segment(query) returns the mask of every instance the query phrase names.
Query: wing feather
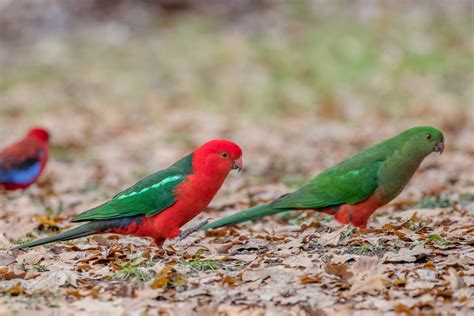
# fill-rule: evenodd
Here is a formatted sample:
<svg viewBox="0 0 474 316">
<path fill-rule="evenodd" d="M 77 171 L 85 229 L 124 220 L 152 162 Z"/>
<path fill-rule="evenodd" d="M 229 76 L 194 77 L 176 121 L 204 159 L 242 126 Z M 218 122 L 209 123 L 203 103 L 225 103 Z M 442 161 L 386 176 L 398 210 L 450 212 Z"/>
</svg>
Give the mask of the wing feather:
<svg viewBox="0 0 474 316">
<path fill-rule="evenodd" d="M 143 179 L 131 187 L 117 194 L 109 201 L 99 206 L 84 212 L 76 216 L 72 221 L 74 222 L 111 219 L 118 218 L 141 215 L 152 216 L 161 212 L 172 205 L 176 202 L 175 191 L 176 187 L 186 180 L 187 176 L 192 172 L 192 156 L 188 155 L 173 165 L 166 169 L 157 172 Z"/>
<path fill-rule="evenodd" d="M 316 177 L 309 183 L 298 190 L 274 201 L 274 208 L 280 208 L 311 209 L 323 208 L 341 204 L 356 204 L 366 199 L 374 192 L 377 187 L 377 175 L 383 161 L 376 161 L 369 164 L 360 166 L 356 168 L 345 168 L 341 165 L 340 168 L 330 168 Z"/>
</svg>

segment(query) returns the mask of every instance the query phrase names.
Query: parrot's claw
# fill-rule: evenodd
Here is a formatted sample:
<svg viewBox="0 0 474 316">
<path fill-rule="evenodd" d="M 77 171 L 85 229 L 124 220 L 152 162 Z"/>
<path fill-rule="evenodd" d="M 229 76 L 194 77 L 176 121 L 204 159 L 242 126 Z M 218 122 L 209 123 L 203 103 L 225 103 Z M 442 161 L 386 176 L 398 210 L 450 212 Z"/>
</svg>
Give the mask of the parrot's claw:
<svg viewBox="0 0 474 316">
<path fill-rule="evenodd" d="M 207 224 L 212 218 L 209 218 L 195 226 L 192 227 L 182 231 L 177 240 L 180 241 L 181 241 L 186 238 L 191 234 L 199 230 Z"/>
</svg>

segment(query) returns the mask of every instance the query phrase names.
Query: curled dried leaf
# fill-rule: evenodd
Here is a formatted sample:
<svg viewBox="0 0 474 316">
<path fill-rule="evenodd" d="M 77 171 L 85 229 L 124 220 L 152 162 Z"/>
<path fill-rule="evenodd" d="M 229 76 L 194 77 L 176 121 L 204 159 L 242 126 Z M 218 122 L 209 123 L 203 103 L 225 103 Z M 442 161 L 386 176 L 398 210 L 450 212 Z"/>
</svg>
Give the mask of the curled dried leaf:
<svg viewBox="0 0 474 316">
<path fill-rule="evenodd" d="M 153 289 L 160 288 L 173 288 L 182 287 L 187 284 L 187 278 L 182 274 L 178 272 L 172 267 L 168 265 L 163 268 L 158 274 L 156 278 L 152 282 L 151 286 Z"/>
<path fill-rule="evenodd" d="M 334 275 L 343 280 L 347 280 L 353 276 L 353 273 L 349 271 L 349 267 L 347 264 L 343 263 L 337 263 L 329 262 L 325 264 L 324 269 L 328 274 L 330 274 Z"/>
<path fill-rule="evenodd" d="M 5 292 L 13 296 L 17 296 L 21 295 L 24 291 L 24 290 L 20 282 L 19 282 L 6 289 L 6 291 Z"/>
<path fill-rule="evenodd" d="M 321 273 L 317 273 L 317 274 L 308 275 L 304 275 L 300 277 L 300 280 L 302 284 L 316 283 L 320 283 L 321 281 Z"/>
</svg>

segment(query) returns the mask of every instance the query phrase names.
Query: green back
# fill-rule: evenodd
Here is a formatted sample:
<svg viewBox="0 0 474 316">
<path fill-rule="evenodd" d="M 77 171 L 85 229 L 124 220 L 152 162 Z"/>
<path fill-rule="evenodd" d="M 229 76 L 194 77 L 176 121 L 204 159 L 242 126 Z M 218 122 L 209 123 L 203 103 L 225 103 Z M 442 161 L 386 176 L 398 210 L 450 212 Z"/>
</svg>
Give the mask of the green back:
<svg viewBox="0 0 474 316">
<path fill-rule="evenodd" d="M 186 179 L 188 175 L 192 174 L 192 153 L 181 159 L 171 166 L 146 177 L 131 187 L 117 194 L 109 201 L 97 207 L 84 212 L 76 216 L 73 220 L 73 222 L 112 219 L 140 215 L 154 216 L 172 205 L 176 202 L 175 192 L 175 188 Z"/>
<path fill-rule="evenodd" d="M 338 164 L 322 172 L 314 178 L 306 185 L 294 192 L 284 196 L 274 201 L 273 207 L 278 208 L 313 209 L 329 207 L 344 204 L 356 204 L 366 199 L 375 191 L 378 186 L 378 173 L 387 157 L 395 150 L 397 143 L 395 139 L 391 139 L 368 148 L 352 156 Z"/>
<path fill-rule="evenodd" d="M 398 195 L 410 180 L 424 158 L 434 150 L 437 143 L 445 141 L 441 131 L 429 126 L 419 126 L 407 130 L 394 137 L 366 149 L 352 156 L 331 168 L 326 170 L 314 178 L 311 182 L 294 192 L 272 202 L 272 208 L 282 208 L 313 209 L 334 206 L 341 204 L 357 204 L 368 198 L 377 190 L 380 198 L 387 203 Z"/>
</svg>

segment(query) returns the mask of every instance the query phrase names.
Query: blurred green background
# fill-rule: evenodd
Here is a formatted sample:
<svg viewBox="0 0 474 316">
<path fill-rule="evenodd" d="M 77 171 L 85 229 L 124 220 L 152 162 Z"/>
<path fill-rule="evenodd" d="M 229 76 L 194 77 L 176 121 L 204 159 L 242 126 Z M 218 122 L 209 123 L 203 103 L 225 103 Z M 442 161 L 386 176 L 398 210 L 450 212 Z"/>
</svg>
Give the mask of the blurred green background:
<svg viewBox="0 0 474 316">
<path fill-rule="evenodd" d="M 40 113 L 65 106 L 83 108 L 112 106 L 146 111 L 149 107 L 160 108 L 162 116 L 175 109 L 198 109 L 235 117 L 243 116 L 253 119 L 307 115 L 336 120 L 362 119 L 369 113 L 392 117 L 426 115 L 443 119 L 445 112 L 438 113 L 433 109 L 449 107 L 463 112 L 473 105 L 473 1 L 467 1 L 273 1 L 267 0 L 203 1 L 24 1 L 0 0 L 0 113 L 5 117 Z"/>
</svg>

